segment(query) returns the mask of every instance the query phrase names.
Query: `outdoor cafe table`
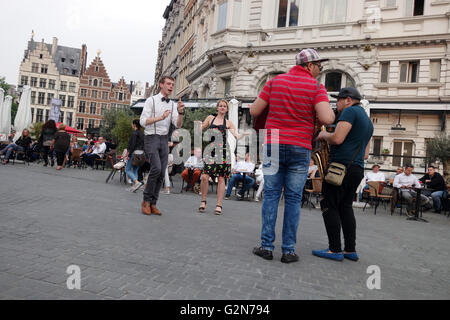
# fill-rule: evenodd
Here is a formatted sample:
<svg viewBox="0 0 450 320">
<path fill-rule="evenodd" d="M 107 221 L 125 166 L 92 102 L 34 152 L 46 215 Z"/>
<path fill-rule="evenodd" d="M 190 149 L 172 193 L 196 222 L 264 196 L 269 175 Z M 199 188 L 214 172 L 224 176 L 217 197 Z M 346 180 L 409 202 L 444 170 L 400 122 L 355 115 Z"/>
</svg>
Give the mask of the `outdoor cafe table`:
<svg viewBox="0 0 450 320">
<path fill-rule="evenodd" d="M 432 189 L 424 188 L 412 188 L 410 189 L 416 192 L 415 212 L 415 213 L 414 217 L 410 217 L 406 219 L 408 220 L 412 220 L 417 221 L 424 222 L 428 223 L 428 221 L 422 218 L 421 198 L 421 195 L 423 191 L 433 191 Z"/>
</svg>

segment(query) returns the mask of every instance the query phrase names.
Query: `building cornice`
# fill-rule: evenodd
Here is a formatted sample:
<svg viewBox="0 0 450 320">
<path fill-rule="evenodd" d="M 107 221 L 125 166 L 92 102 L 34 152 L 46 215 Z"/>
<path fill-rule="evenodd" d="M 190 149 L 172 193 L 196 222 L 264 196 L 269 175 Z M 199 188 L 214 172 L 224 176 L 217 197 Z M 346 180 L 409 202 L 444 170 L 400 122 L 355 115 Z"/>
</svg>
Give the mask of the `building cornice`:
<svg viewBox="0 0 450 320">
<path fill-rule="evenodd" d="M 201 65 L 193 71 L 193 72 L 186 76 L 187 81 L 190 83 L 191 83 L 201 76 L 202 75 L 211 68 L 213 67 L 213 64 L 211 60 L 209 59 L 206 61 Z"/>
<path fill-rule="evenodd" d="M 293 44 L 279 45 L 255 46 L 250 48 L 242 46 L 243 47 L 233 46 L 224 46 L 210 50 L 206 53 L 210 56 L 220 55 L 227 52 L 240 53 L 244 52 L 265 53 L 297 52 L 302 48 L 307 48 L 311 47 L 322 51 L 326 50 L 345 49 L 356 49 L 370 45 L 376 47 L 399 47 L 425 45 L 434 45 L 445 44 L 450 41 L 450 34 L 442 34 L 422 36 L 399 37 L 391 38 L 383 38 L 367 40 L 363 39 L 350 40 L 330 42 L 309 42 Z"/>
<path fill-rule="evenodd" d="M 401 89 L 422 88 L 424 87 L 429 88 L 440 88 L 444 86 L 444 84 L 443 83 L 433 82 L 427 82 L 425 83 L 380 83 L 374 84 L 374 87 L 380 89 L 394 88 Z"/>
</svg>

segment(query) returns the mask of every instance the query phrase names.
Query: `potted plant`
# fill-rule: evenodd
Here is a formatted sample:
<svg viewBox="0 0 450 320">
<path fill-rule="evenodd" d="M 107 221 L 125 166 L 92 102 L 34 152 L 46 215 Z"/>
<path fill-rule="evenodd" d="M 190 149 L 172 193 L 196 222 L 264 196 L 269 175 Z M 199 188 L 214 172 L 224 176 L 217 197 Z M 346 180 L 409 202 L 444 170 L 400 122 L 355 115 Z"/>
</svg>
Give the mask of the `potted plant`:
<svg viewBox="0 0 450 320">
<path fill-rule="evenodd" d="M 383 158 L 385 161 L 387 157 L 390 153 L 390 150 L 386 148 L 382 150 Z"/>
</svg>

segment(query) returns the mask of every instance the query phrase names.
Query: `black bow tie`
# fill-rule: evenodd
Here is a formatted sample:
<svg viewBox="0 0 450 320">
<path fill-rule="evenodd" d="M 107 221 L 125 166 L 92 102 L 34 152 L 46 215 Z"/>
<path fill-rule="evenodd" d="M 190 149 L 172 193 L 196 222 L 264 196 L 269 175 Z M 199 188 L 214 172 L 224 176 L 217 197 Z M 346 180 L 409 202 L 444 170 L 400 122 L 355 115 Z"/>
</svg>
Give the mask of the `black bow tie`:
<svg viewBox="0 0 450 320">
<path fill-rule="evenodd" d="M 162 97 L 162 102 L 167 102 L 168 104 L 171 100 L 168 98 Z"/>
</svg>

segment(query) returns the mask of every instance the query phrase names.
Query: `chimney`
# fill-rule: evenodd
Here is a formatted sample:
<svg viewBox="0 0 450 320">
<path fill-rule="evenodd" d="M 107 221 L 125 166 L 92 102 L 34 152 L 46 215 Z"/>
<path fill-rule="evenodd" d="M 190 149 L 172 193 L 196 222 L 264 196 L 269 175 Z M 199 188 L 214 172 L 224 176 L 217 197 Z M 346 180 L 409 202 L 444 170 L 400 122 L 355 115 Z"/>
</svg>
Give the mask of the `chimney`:
<svg viewBox="0 0 450 320">
<path fill-rule="evenodd" d="M 53 36 L 52 49 L 51 55 L 54 56 L 56 52 L 58 44 L 58 40 L 55 36 L 54 38 Z"/>
<path fill-rule="evenodd" d="M 80 76 L 84 74 L 86 70 L 87 60 L 87 47 L 84 43 L 82 46 L 81 58 L 80 56 L 81 61 L 81 65 Z"/>
</svg>

